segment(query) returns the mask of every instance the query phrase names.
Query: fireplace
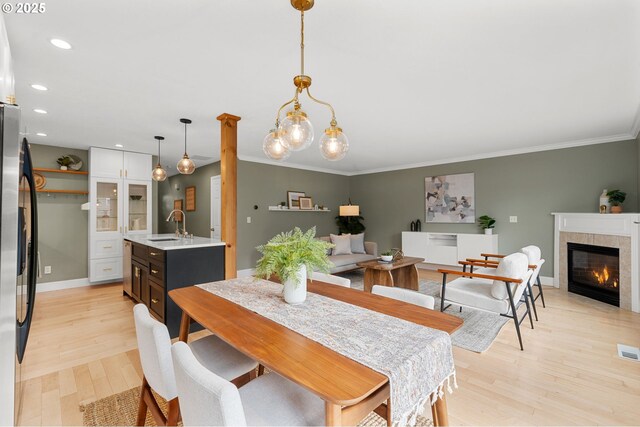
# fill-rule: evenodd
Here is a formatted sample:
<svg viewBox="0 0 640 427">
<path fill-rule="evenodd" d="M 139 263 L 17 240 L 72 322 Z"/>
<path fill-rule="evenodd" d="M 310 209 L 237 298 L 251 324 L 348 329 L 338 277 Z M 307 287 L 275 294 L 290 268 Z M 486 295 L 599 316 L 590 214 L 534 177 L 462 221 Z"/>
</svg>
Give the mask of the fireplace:
<svg viewBox="0 0 640 427">
<path fill-rule="evenodd" d="M 614 248 L 574 243 L 567 243 L 568 277 L 568 291 L 598 300 L 619 307 L 620 303 L 620 294 L 619 248 Z"/>
</svg>

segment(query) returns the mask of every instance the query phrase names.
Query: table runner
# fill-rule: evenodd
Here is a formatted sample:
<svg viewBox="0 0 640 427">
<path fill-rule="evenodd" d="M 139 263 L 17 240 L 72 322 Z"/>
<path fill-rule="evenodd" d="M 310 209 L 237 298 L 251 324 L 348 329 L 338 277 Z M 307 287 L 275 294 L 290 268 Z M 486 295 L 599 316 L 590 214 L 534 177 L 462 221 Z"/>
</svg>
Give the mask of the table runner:
<svg viewBox="0 0 640 427">
<path fill-rule="evenodd" d="M 307 299 L 303 304 L 293 305 L 285 303 L 282 297 L 282 285 L 262 279 L 247 277 L 197 285 L 202 289 L 242 306 L 284 326 L 340 354 L 366 366 L 388 377 L 390 382 L 391 418 L 394 426 L 412 425 L 426 401 L 433 403 L 443 395 L 443 387 L 445 383 L 451 393 L 450 381 L 456 382 L 450 335 L 444 332 L 313 293 L 308 293 Z"/>
</svg>

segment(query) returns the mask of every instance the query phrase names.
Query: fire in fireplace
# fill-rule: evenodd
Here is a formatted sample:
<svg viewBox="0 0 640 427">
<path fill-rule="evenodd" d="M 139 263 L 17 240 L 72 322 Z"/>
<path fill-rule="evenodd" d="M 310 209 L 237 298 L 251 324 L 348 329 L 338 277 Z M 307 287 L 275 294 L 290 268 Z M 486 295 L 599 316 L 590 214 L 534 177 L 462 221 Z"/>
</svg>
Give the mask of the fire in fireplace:
<svg viewBox="0 0 640 427">
<path fill-rule="evenodd" d="M 568 243 L 568 291 L 592 298 L 612 305 L 619 306 L 619 249 L 599 246 L 572 243 Z"/>
</svg>

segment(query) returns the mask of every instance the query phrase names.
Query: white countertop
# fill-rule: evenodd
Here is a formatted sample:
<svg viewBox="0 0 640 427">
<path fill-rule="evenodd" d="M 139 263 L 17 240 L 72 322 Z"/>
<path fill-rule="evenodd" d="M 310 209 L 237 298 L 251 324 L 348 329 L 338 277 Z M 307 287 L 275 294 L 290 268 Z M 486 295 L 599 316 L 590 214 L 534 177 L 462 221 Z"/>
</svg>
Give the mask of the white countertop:
<svg viewBox="0 0 640 427">
<path fill-rule="evenodd" d="M 155 239 L 171 238 L 176 239 L 175 234 L 153 234 L 149 235 L 125 235 L 124 239 L 162 250 L 173 250 L 205 247 L 220 246 L 224 246 L 226 242 L 223 242 L 218 239 L 199 237 L 194 236 L 193 238 L 177 238 L 177 240 L 157 241 L 152 241 Z"/>
</svg>

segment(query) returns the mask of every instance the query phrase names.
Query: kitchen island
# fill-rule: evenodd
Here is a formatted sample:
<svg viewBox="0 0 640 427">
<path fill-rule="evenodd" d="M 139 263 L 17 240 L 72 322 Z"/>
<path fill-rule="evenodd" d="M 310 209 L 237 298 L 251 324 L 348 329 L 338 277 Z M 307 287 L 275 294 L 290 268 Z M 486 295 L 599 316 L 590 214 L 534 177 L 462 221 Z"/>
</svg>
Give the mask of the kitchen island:
<svg viewBox="0 0 640 427">
<path fill-rule="evenodd" d="M 154 235 L 129 235 L 124 237 L 123 282 L 123 292 L 137 302 L 145 304 L 154 317 L 167 325 L 171 338 L 178 337 L 182 310 L 166 295 L 170 290 L 225 279 L 225 242 L 215 239 L 199 237 L 177 237 L 173 234 L 156 234 Z M 191 331 L 201 329 L 200 325 L 193 323 Z"/>
</svg>

